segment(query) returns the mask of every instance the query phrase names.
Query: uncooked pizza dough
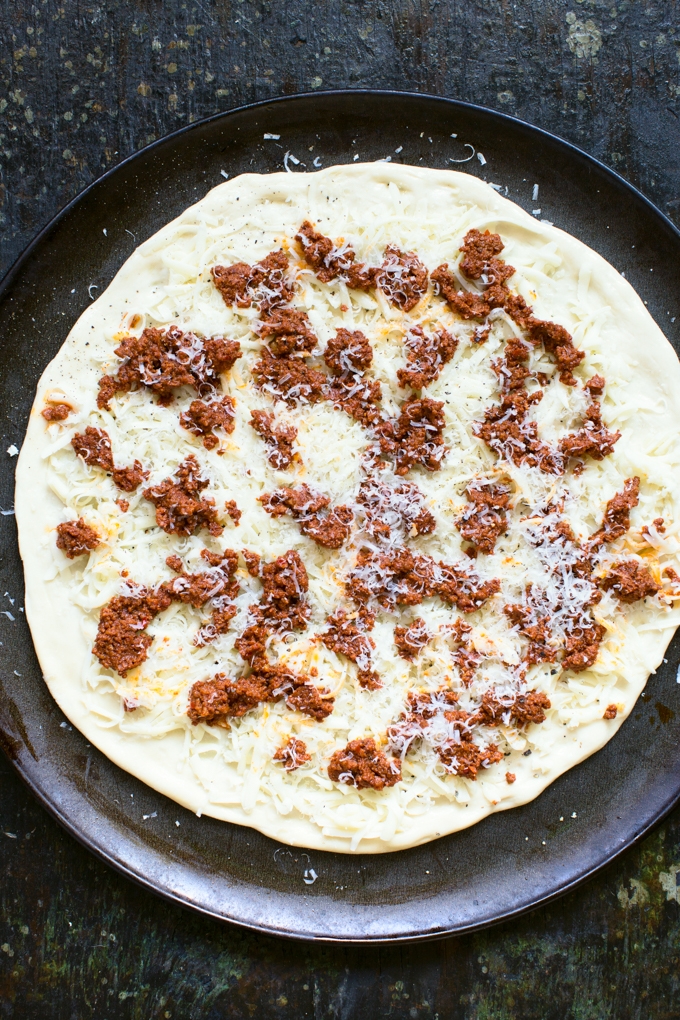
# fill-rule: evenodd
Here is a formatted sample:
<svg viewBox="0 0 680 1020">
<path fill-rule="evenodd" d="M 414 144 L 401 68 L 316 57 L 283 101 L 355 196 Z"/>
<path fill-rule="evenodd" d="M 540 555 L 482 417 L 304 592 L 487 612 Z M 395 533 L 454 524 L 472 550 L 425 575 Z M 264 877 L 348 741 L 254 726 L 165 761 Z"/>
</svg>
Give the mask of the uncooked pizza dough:
<svg viewBox="0 0 680 1020">
<path fill-rule="evenodd" d="M 105 293 L 83 313 L 40 381 L 17 471 L 16 510 L 26 581 L 26 612 L 46 682 L 65 715 L 113 762 L 190 810 L 253 827 L 284 843 L 343 852 L 385 852 L 416 845 L 537 797 L 551 781 L 612 739 L 663 656 L 679 616 L 680 366 L 673 350 L 630 285 L 601 257 L 567 233 L 536 220 L 472 175 L 379 163 L 328 168 L 316 174 L 243 175 L 216 188 L 134 251 Z"/>
</svg>

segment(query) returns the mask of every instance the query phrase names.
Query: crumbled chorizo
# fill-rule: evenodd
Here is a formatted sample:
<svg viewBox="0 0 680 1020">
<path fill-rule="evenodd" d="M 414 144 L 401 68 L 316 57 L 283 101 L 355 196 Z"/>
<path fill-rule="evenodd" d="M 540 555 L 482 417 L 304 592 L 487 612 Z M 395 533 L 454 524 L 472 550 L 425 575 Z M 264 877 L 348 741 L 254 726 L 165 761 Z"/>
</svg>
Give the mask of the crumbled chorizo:
<svg viewBox="0 0 680 1020">
<path fill-rule="evenodd" d="M 388 759 L 377 747 L 374 739 L 369 737 L 350 741 L 345 748 L 334 753 L 328 767 L 328 775 L 332 781 L 354 786 L 359 789 L 370 789 L 381 790 L 394 785 L 401 780 L 401 765 L 397 759 Z"/>
<path fill-rule="evenodd" d="M 504 755 L 494 743 L 482 748 L 473 741 L 467 740 L 459 743 L 452 742 L 437 749 L 439 757 L 447 771 L 461 777 L 476 780 L 480 768 L 487 768 L 503 760 Z"/>
<path fill-rule="evenodd" d="M 327 629 L 320 635 L 320 639 L 326 647 L 337 654 L 342 654 L 358 665 L 360 669 L 368 670 L 371 662 L 371 653 L 376 645 L 366 632 L 371 630 L 375 621 L 374 615 L 363 610 L 353 619 L 349 617 L 345 609 L 341 607 L 326 619 Z"/>
<path fill-rule="evenodd" d="M 601 625 L 594 622 L 589 625 L 575 625 L 571 633 L 567 635 L 565 642 L 565 654 L 562 660 L 562 669 L 580 673 L 594 664 L 599 652 L 599 647 L 607 630 Z"/>
<path fill-rule="evenodd" d="M 263 585 L 263 592 L 260 602 L 260 608 L 267 623 L 279 632 L 304 629 L 311 613 L 311 609 L 305 597 L 309 587 L 308 576 L 303 562 L 296 551 L 290 550 L 272 562 L 264 564 L 261 573 Z"/>
<path fill-rule="evenodd" d="M 504 245 L 499 234 L 487 230 L 483 233 L 473 227 L 466 235 L 461 250 L 464 254 L 460 264 L 461 271 L 470 279 L 478 280 L 484 277 L 491 277 L 490 282 L 495 282 L 513 275 L 515 269 L 505 264 L 500 267 L 496 264 L 503 261 L 496 258 L 504 249 Z"/>
<path fill-rule="evenodd" d="M 289 514 L 299 523 L 301 532 L 323 547 L 334 549 L 340 548 L 349 536 L 353 515 L 351 508 L 343 505 L 329 509 L 330 498 L 314 491 L 304 484 L 296 489 L 284 489 L 258 497 L 266 512 L 273 516 Z"/>
<path fill-rule="evenodd" d="M 346 590 L 348 595 L 356 604 L 368 606 L 374 602 L 389 611 L 396 605 L 418 605 L 426 598 L 437 594 L 445 602 L 456 605 L 462 612 L 473 612 L 501 588 L 497 578 L 483 583 L 476 575 L 470 574 L 460 567 L 435 562 L 431 557 L 417 554 L 406 548 L 399 548 L 376 554 L 369 550 L 360 550 L 355 568 L 346 577 Z"/>
<path fill-rule="evenodd" d="M 82 517 L 77 520 L 59 524 L 56 529 L 57 533 L 56 545 L 70 560 L 94 550 L 100 543 L 99 537 L 96 531 L 84 521 Z"/>
<path fill-rule="evenodd" d="M 600 587 L 607 591 L 612 591 L 621 602 L 631 604 L 642 599 L 656 595 L 662 588 L 654 579 L 648 568 L 636 560 L 627 560 L 615 563 L 609 570 L 607 574 L 600 582 Z"/>
<path fill-rule="evenodd" d="M 538 468 L 545 473 L 558 475 L 563 472 L 563 460 L 560 453 L 541 441 L 538 436 L 538 424 L 526 417 L 531 406 L 541 400 L 543 394 L 540 390 L 530 394 L 523 389 L 514 389 L 503 395 L 500 405 L 493 405 L 486 410 L 484 420 L 473 425 L 473 433 L 483 440 L 494 452 L 518 466 L 524 465 Z"/>
<path fill-rule="evenodd" d="M 258 577 L 260 574 L 260 566 L 261 558 L 259 554 L 248 550 L 242 550 L 242 555 L 246 564 L 246 568 L 251 577 Z"/>
<path fill-rule="evenodd" d="M 500 382 L 502 391 L 507 392 L 518 389 L 524 389 L 525 381 L 532 374 L 525 363 L 529 360 L 531 350 L 530 345 L 518 338 L 510 338 L 506 344 L 503 358 L 492 360 L 491 365 Z"/>
<path fill-rule="evenodd" d="M 466 490 L 469 501 L 456 525 L 463 538 L 483 553 L 493 553 L 497 539 L 506 532 L 508 527 L 507 512 L 510 508 L 510 490 L 506 485 L 472 485 Z"/>
<path fill-rule="evenodd" d="M 114 464 L 110 439 L 106 431 L 87 426 L 84 433 L 77 433 L 72 437 L 71 442 L 76 454 L 82 458 L 88 466 L 98 466 L 111 475 L 116 486 L 127 492 L 132 492 L 149 476 L 139 461 L 135 460 L 133 466 L 126 468 L 116 468 Z"/>
<path fill-rule="evenodd" d="M 603 715 L 603 719 L 608 720 L 612 720 L 616 718 L 618 713 L 618 708 L 616 704 L 610 704 L 606 709 Z"/>
<path fill-rule="evenodd" d="M 564 327 L 558 324 L 547 321 L 536 319 L 532 316 L 526 327 L 532 342 L 537 345 L 542 344 L 545 350 L 554 357 L 559 373 L 560 382 L 569 386 L 576 386 L 576 380 L 573 374 L 573 369 L 579 365 L 585 357 L 585 353 L 574 346 L 572 337 Z"/>
<path fill-rule="evenodd" d="M 200 469 L 197 459 L 190 454 L 178 468 L 175 477 L 176 481 L 166 479 L 158 485 L 144 489 L 144 497 L 156 506 L 156 523 L 167 533 L 187 536 L 192 534 L 201 527 L 206 527 L 212 536 L 219 536 L 224 529 L 218 522 L 214 499 L 203 499 L 200 494 L 209 484 L 208 479 L 200 478 Z"/>
<path fill-rule="evenodd" d="M 448 264 L 444 263 L 431 273 L 431 279 L 438 293 L 442 295 L 451 309 L 456 312 L 465 320 L 476 319 L 485 319 L 490 313 L 493 308 L 502 306 L 505 300 L 505 293 L 501 293 L 499 300 L 495 287 L 486 292 L 462 291 L 455 276 L 448 268 Z"/>
<path fill-rule="evenodd" d="M 573 339 L 566 329 L 560 325 L 535 318 L 532 309 L 520 295 L 508 295 L 504 304 L 505 310 L 520 327 L 528 332 L 530 341 L 536 345 L 542 344 L 545 350 L 553 356 L 559 371 L 559 378 L 563 384 L 571 386 L 577 385 L 572 370 L 581 363 L 586 355 L 574 346 Z M 601 377 L 594 377 L 595 381 Z"/>
<path fill-rule="evenodd" d="M 395 245 L 388 245 L 385 250 L 383 262 L 375 274 L 375 284 L 386 296 L 391 304 L 405 312 L 411 312 L 428 288 L 428 271 L 414 252 L 403 252 Z"/>
<path fill-rule="evenodd" d="M 407 709 L 396 724 L 388 729 L 389 746 L 405 755 L 414 741 L 424 738 L 430 742 L 447 772 L 475 780 L 480 768 L 487 767 L 500 761 L 503 756 L 494 743 L 483 749 L 472 740 L 470 718 L 467 712 L 455 708 L 459 697 L 456 693 L 443 688 L 433 693 L 409 694 Z"/>
<path fill-rule="evenodd" d="M 505 776 L 507 784 L 512 785 L 516 780 L 516 774 L 508 771 Z"/>
<path fill-rule="evenodd" d="M 299 711 L 320 722 L 332 713 L 334 699 L 328 697 L 324 698 L 316 687 L 310 683 L 304 683 L 297 687 L 286 699 L 286 704 L 289 709 Z"/>
<path fill-rule="evenodd" d="M 428 337 L 421 326 L 411 326 L 405 336 L 404 343 L 406 350 L 407 366 L 397 370 L 397 377 L 401 387 L 409 386 L 418 391 L 438 378 L 444 366 L 454 357 L 459 341 L 442 327 Z"/>
<path fill-rule="evenodd" d="M 379 270 L 378 267 L 370 267 L 362 263 L 352 263 L 347 271 L 345 279 L 346 284 L 349 289 L 353 289 L 367 291 L 376 286 L 376 281 Z"/>
<path fill-rule="evenodd" d="M 251 426 L 264 440 L 267 453 L 267 458 L 272 467 L 278 470 L 282 470 L 290 466 L 294 457 L 293 443 L 297 437 L 297 428 L 291 425 L 274 426 L 274 415 L 272 411 L 255 409 L 251 413 Z"/>
<path fill-rule="evenodd" d="M 173 555 L 166 558 L 166 564 L 180 575 L 164 584 L 163 589 L 174 600 L 200 608 L 209 600 L 215 600 L 222 596 L 233 600 L 239 593 L 239 581 L 234 577 L 238 564 L 238 554 L 232 550 L 227 549 L 222 554 L 214 554 L 202 549 L 202 556 L 210 563 L 210 569 L 194 574 L 185 574 L 180 557 Z"/>
<path fill-rule="evenodd" d="M 246 263 L 237 263 L 227 266 L 217 265 L 211 269 L 211 275 L 214 283 L 227 306 L 250 307 L 252 303 L 252 294 L 249 293 L 251 285 L 252 267 Z"/>
<path fill-rule="evenodd" d="M 77 433 L 71 438 L 71 443 L 77 455 L 81 457 L 88 466 L 97 466 L 109 473 L 113 471 L 114 463 L 110 439 L 106 431 L 88 426 L 84 433 Z"/>
<path fill-rule="evenodd" d="M 630 529 L 630 511 L 638 505 L 639 499 L 639 480 L 637 476 L 625 480 L 623 490 L 607 502 L 602 525 L 590 540 L 590 548 L 595 549 L 604 544 L 612 542 L 623 536 Z"/>
<path fill-rule="evenodd" d="M 257 327 L 257 332 L 268 341 L 269 350 L 276 358 L 286 358 L 293 354 L 308 354 L 316 347 L 318 340 L 312 330 L 307 314 L 301 311 L 291 308 L 275 308 L 265 317 L 261 319 Z"/>
<path fill-rule="evenodd" d="M 49 423 L 59 422 L 64 420 L 73 412 L 73 408 L 67 403 L 61 402 L 59 403 L 49 403 L 43 410 L 41 414 L 45 420 Z"/>
<path fill-rule="evenodd" d="M 305 261 L 314 271 L 318 279 L 323 283 L 327 283 L 354 267 L 355 253 L 348 245 L 337 246 L 330 238 L 314 230 L 313 225 L 308 221 L 304 221 L 295 237 L 299 244 L 302 255 Z"/>
<path fill-rule="evenodd" d="M 213 429 L 220 428 L 227 434 L 233 433 L 235 426 L 235 407 L 233 398 L 226 396 L 221 399 L 210 402 L 195 400 L 191 403 L 189 409 L 180 415 L 180 423 L 182 427 L 202 438 L 204 447 L 210 451 L 219 445 L 219 439 L 214 433 Z"/>
<path fill-rule="evenodd" d="M 394 631 L 394 641 L 400 656 L 410 661 L 414 660 L 420 652 L 427 644 L 431 637 L 424 620 L 418 616 L 409 627 L 397 626 Z"/>
<path fill-rule="evenodd" d="M 461 249 L 464 255 L 460 265 L 461 270 L 469 279 L 482 280 L 485 289 L 482 293 L 461 290 L 454 274 L 449 271 L 448 264 L 441 265 L 432 274 L 432 279 L 451 308 L 465 319 L 486 318 L 494 307 L 502 307 L 509 296 L 506 280 L 514 274 L 514 268 L 497 257 L 504 246 L 498 234 L 471 229 L 465 236 Z"/>
<path fill-rule="evenodd" d="M 302 741 L 295 738 L 291 737 L 284 746 L 278 748 L 273 757 L 274 761 L 280 761 L 286 771 L 293 771 L 307 762 L 311 761 L 311 757 L 307 751 L 306 744 Z"/>
<path fill-rule="evenodd" d="M 250 606 L 250 623 L 235 642 L 235 647 L 241 657 L 246 661 L 252 663 L 256 660 L 265 658 L 267 645 L 270 633 L 264 622 L 264 615 L 258 605 Z"/>
<path fill-rule="evenodd" d="M 539 724 L 545 721 L 546 717 L 545 712 L 552 707 L 548 697 L 542 691 L 532 690 L 522 694 L 517 695 L 512 703 L 506 705 L 498 701 L 494 693 L 490 692 L 485 693 L 482 698 L 482 704 L 470 718 L 470 725 L 477 724 L 494 727 L 503 723 L 507 724 L 511 722 L 520 729 L 529 724 Z"/>
<path fill-rule="evenodd" d="M 505 606 L 503 611 L 513 626 L 517 627 L 520 634 L 528 639 L 528 645 L 524 658 L 529 666 L 542 662 L 552 663 L 556 661 L 559 649 L 552 637 L 550 622 L 550 609 L 534 586 L 527 585 L 526 604 L 510 604 Z"/>
<path fill-rule="evenodd" d="M 260 262 L 252 266 L 245 263 L 238 263 L 228 267 L 218 265 L 212 268 L 211 275 L 214 283 L 228 306 L 236 305 L 243 308 L 249 307 L 254 303 L 260 306 L 262 311 L 286 304 L 292 300 L 294 293 L 293 283 L 287 274 L 289 266 L 288 257 L 284 251 L 278 250 L 270 253 Z"/>
<path fill-rule="evenodd" d="M 381 455 L 394 459 L 396 475 L 405 475 L 414 464 L 419 464 L 431 471 L 439 470 L 446 451 L 443 436 L 443 430 L 446 424 L 443 402 L 433 400 L 429 398 L 411 398 L 402 405 L 399 418 L 383 420 L 376 428 Z"/>
<path fill-rule="evenodd" d="M 201 723 L 229 728 L 228 718 L 240 718 L 263 702 L 276 700 L 272 690 L 271 679 L 254 674 L 231 681 L 225 674 L 219 673 L 210 680 L 195 682 L 190 690 L 187 714 L 194 725 Z"/>
<path fill-rule="evenodd" d="M 601 408 L 597 402 L 592 402 L 585 412 L 583 426 L 575 432 L 563 437 L 560 443 L 560 449 L 565 456 L 581 458 L 590 456 L 599 461 L 613 452 L 614 446 L 621 437 L 621 433 L 608 430 L 602 421 Z"/>
<path fill-rule="evenodd" d="M 651 526 L 645 523 L 641 529 L 641 534 L 649 539 L 650 535 L 650 527 L 654 528 L 658 535 L 663 535 L 666 530 L 663 516 L 654 519 Z"/>
<path fill-rule="evenodd" d="M 114 468 L 112 472 L 112 477 L 115 484 L 124 491 L 129 492 L 135 491 L 142 482 L 147 480 L 149 476 L 149 472 L 145 470 L 139 461 L 136 459 L 131 467 L 123 468 Z"/>
<path fill-rule="evenodd" d="M 434 588 L 436 594 L 444 601 L 457 607 L 461 612 L 470 613 L 475 611 L 500 590 L 500 582 L 497 578 L 483 581 L 476 574 L 467 572 L 464 568 L 439 562 L 436 566 Z"/>
<path fill-rule="evenodd" d="M 429 535 L 435 531 L 436 521 L 432 514 L 424 505 L 425 497 L 415 484 L 407 482 L 393 488 L 373 478 L 362 481 L 357 498 L 357 502 L 361 510 L 363 528 L 375 538 L 386 540 L 391 537 L 393 530 L 405 536 Z"/>
<path fill-rule="evenodd" d="M 342 410 L 365 427 L 375 425 L 380 419 L 379 406 L 382 400 L 382 392 L 380 384 L 377 380 L 366 379 L 357 374 L 346 374 L 340 377 L 334 377 L 329 381 L 324 390 L 324 396 L 338 408 Z"/>
<path fill-rule="evenodd" d="M 346 578 L 345 588 L 348 596 L 358 605 L 370 606 L 374 603 L 389 611 L 396 605 L 415 605 L 434 594 L 434 583 L 435 563 L 431 558 L 419 555 L 406 548 L 402 548 L 379 553 L 364 549 L 359 552 L 356 565 Z"/>
<path fill-rule="evenodd" d="M 238 507 L 235 500 L 227 500 L 224 505 L 227 514 L 230 518 L 235 526 L 239 526 L 238 525 L 242 516 L 242 512 Z"/>
<path fill-rule="evenodd" d="M 145 629 L 158 613 L 168 608 L 171 602 L 170 596 L 161 589 L 157 592 L 141 587 L 132 595 L 115 596 L 101 611 L 93 652 L 103 667 L 112 669 L 122 676 L 146 660 L 152 639 Z"/>
<path fill-rule="evenodd" d="M 366 336 L 359 330 L 352 332 L 341 327 L 334 337 L 330 338 L 323 355 L 327 365 L 334 375 L 339 375 L 346 373 L 362 372 L 371 366 L 373 355 L 373 350 Z"/>
<path fill-rule="evenodd" d="M 126 392 L 145 386 L 157 395 L 161 404 L 166 405 L 172 401 L 176 389 L 185 385 L 193 386 L 201 395 L 214 391 L 221 373 L 229 370 L 240 356 L 241 351 L 239 342 L 219 337 L 200 338 L 193 333 L 184 333 L 175 325 L 165 330 L 148 327 L 139 337 L 131 336 L 124 338 L 114 352 L 123 362 L 115 376 L 107 375 L 100 380 L 97 404 L 100 409 L 108 409 L 110 400 L 117 392 Z"/>
<path fill-rule="evenodd" d="M 592 397 L 600 397 L 604 392 L 606 382 L 603 376 L 596 374 L 584 383 L 584 389 L 588 391 Z"/>
<path fill-rule="evenodd" d="M 277 399 L 281 399 L 293 407 L 300 403 L 314 403 L 323 399 L 326 382 L 326 377 L 323 373 L 309 367 L 300 359 L 283 357 L 275 358 L 266 346 L 262 351 L 261 359 L 253 366 L 252 373 L 257 387 Z"/>
</svg>

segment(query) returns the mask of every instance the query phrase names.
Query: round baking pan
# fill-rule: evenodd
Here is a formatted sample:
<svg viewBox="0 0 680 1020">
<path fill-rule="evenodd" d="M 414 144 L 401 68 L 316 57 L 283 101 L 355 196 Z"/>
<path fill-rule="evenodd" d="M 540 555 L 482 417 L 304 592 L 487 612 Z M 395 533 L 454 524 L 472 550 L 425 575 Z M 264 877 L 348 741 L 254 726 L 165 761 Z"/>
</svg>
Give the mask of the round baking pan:
<svg viewBox="0 0 680 1020">
<path fill-rule="evenodd" d="M 680 684 L 676 683 L 680 645 L 674 638 L 661 669 L 651 678 L 633 713 L 606 747 L 558 779 L 533 803 L 492 816 L 469 829 L 404 852 L 357 856 L 295 849 L 277 843 L 251 829 L 192 815 L 117 768 L 68 724 L 44 685 L 22 609 L 23 575 L 12 514 L 15 459 L 4 451 L 20 445 L 38 378 L 82 311 L 108 284 L 135 247 L 224 178 L 244 172 L 313 172 L 320 166 L 375 159 L 467 171 L 485 179 L 523 207 L 575 235 L 624 272 L 678 351 L 680 233 L 653 205 L 614 172 L 564 141 L 512 118 L 467 104 L 414 94 L 350 91 L 297 96 L 247 107 L 197 123 L 153 144 L 117 166 L 75 199 L 40 234 L 0 284 L 0 407 L 4 416 L 0 462 L 0 668 L 0 742 L 31 790 L 73 836 L 126 876 L 178 903 L 262 932 L 303 939 L 369 941 L 419 939 L 469 931 L 521 913 L 574 887 L 646 834 L 680 800 Z"/>
</svg>

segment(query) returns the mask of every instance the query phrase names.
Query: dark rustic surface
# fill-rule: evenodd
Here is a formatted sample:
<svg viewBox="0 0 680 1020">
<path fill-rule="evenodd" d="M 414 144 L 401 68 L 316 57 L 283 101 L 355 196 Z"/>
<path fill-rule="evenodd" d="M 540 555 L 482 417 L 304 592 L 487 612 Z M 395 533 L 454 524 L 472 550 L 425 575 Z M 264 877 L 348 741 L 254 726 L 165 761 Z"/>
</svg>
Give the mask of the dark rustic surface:
<svg viewBox="0 0 680 1020">
<path fill-rule="evenodd" d="M 510 112 L 564 136 L 615 167 L 676 221 L 680 222 L 680 5 L 674 0 L 583 0 L 391 0 L 185 3 L 175 0 L 141 3 L 3 2 L 0 6 L 0 195 L 2 228 L 0 270 L 4 270 L 51 215 L 95 177 L 144 144 L 193 120 L 250 101 L 301 91 L 346 86 L 412 89 L 465 99 Z M 20 1020 L 284 1018 L 470 1020 L 661 1020 L 680 1016 L 680 813 L 603 875 L 571 896 L 514 924 L 473 937 L 414 947 L 342 949 L 298 946 L 246 934 L 168 906 L 106 869 L 62 832 L 25 791 L 4 760 L 0 758 L 0 842 L 3 879 L 0 896 L 0 1017 Z"/>
</svg>

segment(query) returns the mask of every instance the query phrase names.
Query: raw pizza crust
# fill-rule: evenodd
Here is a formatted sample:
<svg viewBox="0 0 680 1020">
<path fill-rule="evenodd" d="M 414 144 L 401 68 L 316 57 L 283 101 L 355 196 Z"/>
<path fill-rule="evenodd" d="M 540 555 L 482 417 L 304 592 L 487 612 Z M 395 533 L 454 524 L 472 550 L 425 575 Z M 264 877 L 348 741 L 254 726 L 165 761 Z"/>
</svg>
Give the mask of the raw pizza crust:
<svg viewBox="0 0 680 1020">
<path fill-rule="evenodd" d="M 467 174 L 377 163 L 329 168 L 315 174 L 245 175 L 221 185 L 138 248 L 125 263 L 105 293 L 84 312 L 40 380 L 17 470 L 16 511 L 26 582 L 26 612 L 46 683 L 65 715 L 105 756 L 155 789 L 193 811 L 252 827 L 283 843 L 342 852 L 386 852 L 413 846 L 475 823 L 492 811 L 504 810 L 532 800 L 558 776 L 603 746 L 629 714 L 649 675 L 657 667 L 679 621 L 676 610 L 651 611 L 626 631 L 625 677 L 619 677 L 610 699 L 620 706 L 616 720 L 602 720 L 602 703 L 576 726 L 544 722 L 539 747 L 531 757 L 513 755 L 512 767 L 518 779 L 511 787 L 503 781 L 503 762 L 474 782 L 450 779 L 464 791 L 460 803 L 435 796 L 421 813 L 401 813 L 399 825 L 386 822 L 379 806 L 383 793 L 347 791 L 349 797 L 359 797 L 370 823 L 343 831 L 290 808 L 282 815 L 271 797 L 248 803 L 216 803 L 209 784 L 186 761 L 186 728 L 179 727 L 158 738 L 124 730 L 120 698 L 109 685 L 92 689 L 85 678 L 94 661 L 91 654 L 92 623 L 85 628 L 83 610 L 72 603 L 64 578 L 74 575 L 55 570 L 54 528 L 70 515 L 46 480 L 45 461 L 56 444 L 40 414 L 46 399 L 62 392 L 83 415 L 94 405 L 102 364 L 113 364 L 112 349 L 135 311 L 174 280 L 191 288 L 191 270 L 176 263 L 182 243 L 190 253 L 211 240 L 203 269 L 219 261 L 257 261 L 285 235 L 291 240 L 303 219 L 319 222 L 323 233 L 355 239 L 363 221 L 367 233 L 417 251 L 431 272 L 441 261 L 453 260 L 467 228 L 498 230 L 509 250 L 503 254 L 517 268 L 509 286 L 525 294 L 539 314 L 573 331 L 577 346 L 589 353 L 589 332 L 597 329 L 600 370 L 611 383 L 626 387 L 618 424 L 624 433 L 611 459 L 617 477 L 674 478 L 665 494 L 667 522 L 679 520 L 680 363 L 632 287 L 600 256 L 561 230 L 537 221 L 482 182 Z M 538 295 L 532 295 L 536 279 L 521 253 L 544 252 L 546 244 L 559 254 L 560 272 L 542 275 Z M 446 225 L 446 243 L 428 242 L 427 225 Z M 185 326 L 208 333 L 210 324 L 194 321 Z M 317 801 L 322 812 L 326 793 L 318 786 Z M 247 544 L 229 534 L 225 545 Z M 168 323 L 176 311 L 168 304 Z M 252 243 L 237 241 L 245 233 Z"/>
</svg>

